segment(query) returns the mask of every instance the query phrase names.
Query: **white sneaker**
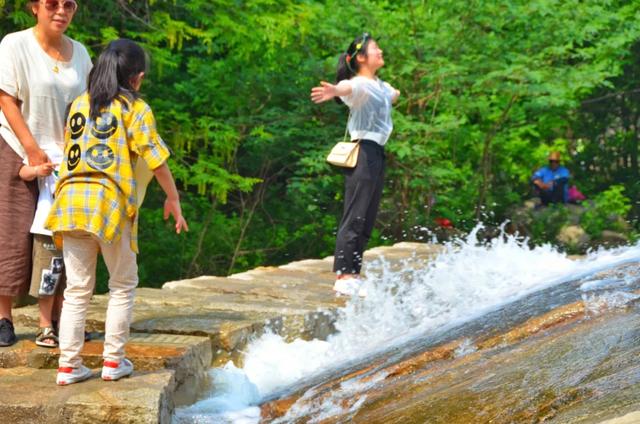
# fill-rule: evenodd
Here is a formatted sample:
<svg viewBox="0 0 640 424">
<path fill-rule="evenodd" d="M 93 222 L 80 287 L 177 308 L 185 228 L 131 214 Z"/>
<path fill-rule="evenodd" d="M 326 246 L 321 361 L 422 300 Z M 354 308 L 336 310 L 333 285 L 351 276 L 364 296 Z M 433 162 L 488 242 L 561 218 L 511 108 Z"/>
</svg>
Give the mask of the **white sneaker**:
<svg viewBox="0 0 640 424">
<path fill-rule="evenodd" d="M 367 297 L 367 295 L 368 293 L 366 288 L 362 287 L 364 284 L 361 283 L 361 286 L 358 291 L 358 296 L 362 298 Z"/>
<path fill-rule="evenodd" d="M 67 385 L 80 382 L 86 380 L 92 376 L 92 371 L 88 368 L 81 365 L 79 368 L 63 367 L 58 368 L 56 380 L 57 385 Z"/>
<path fill-rule="evenodd" d="M 333 289 L 336 293 L 338 295 L 355 296 L 359 291 L 361 286 L 361 282 L 358 278 L 354 278 L 349 278 L 337 279 L 334 284 Z"/>
<path fill-rule="evenodd" d="M 101 377 L 105 381 L 115 381 L 121 378 L 126 377 L 131 375 L 133 371 L 133 364 L 128 359 L 124 358 L 119 362 L 109 361 L 104 360 Z"/>
</svg>

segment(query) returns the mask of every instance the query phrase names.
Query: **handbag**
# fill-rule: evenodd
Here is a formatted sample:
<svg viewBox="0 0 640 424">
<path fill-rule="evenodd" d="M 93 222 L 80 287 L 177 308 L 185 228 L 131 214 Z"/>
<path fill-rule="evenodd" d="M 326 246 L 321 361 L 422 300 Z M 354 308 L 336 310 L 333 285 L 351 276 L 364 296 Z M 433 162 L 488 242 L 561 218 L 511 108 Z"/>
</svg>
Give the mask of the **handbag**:
<svg viewBox="0 0 640 424">
<path fill-rule="evenodd" d="M 328 163 L 338 167 L 353 168 L 357 165 L 357 161 L 360 147 L 359 140 L 355 142 L 347 141 L 348 123 L 345 132 L 343 141 L 337 143 L 331 150 L 326 159 Z"/>
</svg>

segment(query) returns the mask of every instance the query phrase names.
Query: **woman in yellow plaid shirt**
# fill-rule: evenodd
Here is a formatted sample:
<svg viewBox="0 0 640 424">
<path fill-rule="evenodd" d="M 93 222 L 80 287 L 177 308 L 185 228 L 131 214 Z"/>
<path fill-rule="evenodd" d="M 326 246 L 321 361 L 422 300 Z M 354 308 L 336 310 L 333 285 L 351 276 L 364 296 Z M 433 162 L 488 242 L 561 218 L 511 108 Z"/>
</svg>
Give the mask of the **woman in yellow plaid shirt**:
<svg viewBox="0 0 640 424">
<path fill-rule="evenodd" d="M 67 285 L 60 323 L 59 345 L 60 355 L 57 384 L 64 385 L 83 381 L 91 376 L 91 371 L 83 365 L 80 355 L 83 346 L 86 312 L 95 283 L 97 255 L 101 252 L 108 269 L 110 294 L 105 327 L 102 380 L 117 380 L 133 373 L 133 364 L 125 358 L 124 347 L 128 339 L 134 299 L 134 290 L 138 283 L 136 255 L 138 251 L 137 241 L 138 197 L 137 165 L 140 160 L 152 171 L 167 196 L 164 207 L 165 220 L 173 214 L 176 233 L 189 229 L 182 215 L 178 192 L 167 163 L 170 152 L 156 131 L 155 120 L 150 107 L 137 95 L 147 67 L 144 50 L 131 40 L 121 39 L 110 43 L 89 75 L 88 92 L 78 97 L 70 106 L 65 133 L 65 158 L 62 164 L 53 205 L 45 226 L 62 239 L 64 260 L 67 271 Z"/>
</svg>

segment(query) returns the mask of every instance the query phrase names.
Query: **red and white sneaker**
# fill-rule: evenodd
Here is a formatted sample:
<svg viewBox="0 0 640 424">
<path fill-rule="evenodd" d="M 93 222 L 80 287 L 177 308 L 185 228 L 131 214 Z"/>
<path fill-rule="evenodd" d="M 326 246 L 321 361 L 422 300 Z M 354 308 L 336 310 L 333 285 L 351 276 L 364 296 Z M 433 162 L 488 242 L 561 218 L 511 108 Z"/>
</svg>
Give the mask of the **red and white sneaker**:
<svg viewBox="0 0 640 424">
<path fill-rule="evenodd" d="M 77 368 L 65 367 L 59 367 L 57 375 L 56 380 L 57 385 L 67 385 L 80 382 L 86 380 L 92 376 L 92 371 L 86 367 L 81 365 L 81 366 Z"/>
<path fill-rule="evenodd" d="M 101 376 L 104 381 L 115 381 L 121 378 L 126 377 L 131 375 L 133 371 L 133 364 L 128 359 L 124 358 L 119 362 L 111 361 L 104 360 Z"/>
</svg>

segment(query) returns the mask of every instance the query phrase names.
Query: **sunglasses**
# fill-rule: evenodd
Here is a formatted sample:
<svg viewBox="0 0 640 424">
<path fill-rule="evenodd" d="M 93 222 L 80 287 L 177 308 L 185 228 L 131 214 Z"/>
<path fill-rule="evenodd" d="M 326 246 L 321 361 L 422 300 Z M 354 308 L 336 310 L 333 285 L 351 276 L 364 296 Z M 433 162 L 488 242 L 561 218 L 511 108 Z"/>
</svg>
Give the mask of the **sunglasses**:
<svg viewBox="0 0 640 424">
<path fill-rule="evenodd" d="M 46 10 L 53 12 L 57 11 L 62 7 L 65 13 L 74 13 L 77 9 L 78 6 L 76 2 L 72 0 L 44 0 L 43 2 Z"/>
</svg>

